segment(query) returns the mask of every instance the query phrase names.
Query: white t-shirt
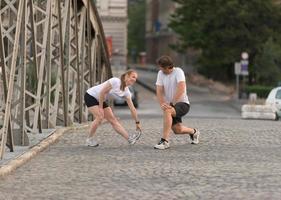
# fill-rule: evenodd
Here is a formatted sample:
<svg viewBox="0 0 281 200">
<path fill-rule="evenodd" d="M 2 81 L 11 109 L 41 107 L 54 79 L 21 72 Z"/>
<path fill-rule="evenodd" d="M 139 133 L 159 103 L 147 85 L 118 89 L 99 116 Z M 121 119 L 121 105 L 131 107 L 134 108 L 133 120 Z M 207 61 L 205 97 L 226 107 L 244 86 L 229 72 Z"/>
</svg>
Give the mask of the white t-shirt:
<svg viewBox="0 0 281 200">
<path fill-rule="evenodd" d="M 158 86 L 164 86 L 164 97 L 166 102 L 172 102 L 173 100 L 173 98 L 176 93 L 177 88 L 177 84 L 182 81 L 186 82 L 185 81 L 185 76 L 183 71 L 181 68 L 175 67 L 172 72 L 173 73 L 168 74 L 164 74 L 161 70 L 158 72 L 156 84 Z M 180 100 L 178 101 L 183 102 L 190 103 L 187 95 L 186 90 L 185 90 Z"/>
<path fill-rule="evenodd" d="M 125 87 L 124 91 L 122 91 L 120 90 L 121 80 L 118 78 L 114 77 L 96 86 L 89 88 L 87 91 L 88 94 L 94 97 L 98 100 L 100 95 L 100 93 L 102 89 L 108 82 L 111 84 L 112 88 L 106 96 L 106 100 L 110 97 L 118 96 L 124 98 L 124 97 L 128 97 L 131 98 L 131 93 L 128 87 Z"/>
</svg>

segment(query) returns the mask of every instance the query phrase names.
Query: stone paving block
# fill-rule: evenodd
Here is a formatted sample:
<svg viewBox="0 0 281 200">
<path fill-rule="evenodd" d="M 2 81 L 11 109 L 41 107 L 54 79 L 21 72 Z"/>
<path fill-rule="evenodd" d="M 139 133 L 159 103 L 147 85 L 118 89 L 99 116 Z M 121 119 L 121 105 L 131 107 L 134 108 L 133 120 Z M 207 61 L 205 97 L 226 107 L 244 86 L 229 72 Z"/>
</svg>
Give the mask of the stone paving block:
<svg viewBox="0 0 281 200">
<path fill-rule="evenodd" d="M 210 119 L 186 118 L 183 123 L 199 128 L 201 132 L 200 145 L 191 145 L 187 135 L 171 135 L 171 148 L 163 151 L 152 148 L 159 141 L 162 124 L 162 118 L 142 119 L 144 130 L 140 141 L 131 147 L 123 138 L 113 131 L 108 123 L 102 125 L 98 130 L 96 138 L 101 145 L 97 149 L 84 146 L 87 129 L 75 130 L 63 135 L 57 143 L 51 146 L 32 160 L 16 170 L 10 175 L 0 179 L 0 199 L 93 199 L 97 200 L 130 199 L 172 199 L 280 199 L 281 193 L 281 145 L 280 122 L 270 121 L 230 119 Z M 133 131 L 132 120 L 121 120 L 128 131 Z"/>
</svg>

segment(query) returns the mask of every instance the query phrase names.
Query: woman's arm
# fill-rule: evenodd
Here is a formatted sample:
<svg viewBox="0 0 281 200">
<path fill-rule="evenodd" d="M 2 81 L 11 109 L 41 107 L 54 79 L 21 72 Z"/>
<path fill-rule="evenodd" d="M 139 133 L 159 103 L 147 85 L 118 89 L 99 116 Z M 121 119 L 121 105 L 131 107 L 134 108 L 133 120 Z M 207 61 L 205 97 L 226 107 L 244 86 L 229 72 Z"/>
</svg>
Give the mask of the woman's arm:
<svg viewBox="0 0 281 200">
<path fill-rule="evenodd" d="M 129 96 L 128 98 L 127 96 L 126 101 L 131 112 L 132 117 L 135 121 L 136 125 L 136 129 L 137 129 L 141 130 L 140 125 L 140 121 L 139 121 L 136 109 L 133 103 L 131 98 Z"/>
<path fill-rule="evenodd" d="M 105 99 L 105 95 L 109 93 L 109 92 L 112 88 L 111 84 L 108 82 L 107 82 L 100 92 L 99 97 L 99 108 L 102 109 L 103 109 L 103 103 Z"/>
<path fill-rule="evenodd" d="M 112 87 L 110 83 L 108 82 L 107 82 L 100 92 L 99 97 L 99 111 L 100 115 L 103 119 L 104 115 L 103 106 L 103 103 L 105 99 L 105 95 L 108 94 L 108 93 Z"/>
</svg>

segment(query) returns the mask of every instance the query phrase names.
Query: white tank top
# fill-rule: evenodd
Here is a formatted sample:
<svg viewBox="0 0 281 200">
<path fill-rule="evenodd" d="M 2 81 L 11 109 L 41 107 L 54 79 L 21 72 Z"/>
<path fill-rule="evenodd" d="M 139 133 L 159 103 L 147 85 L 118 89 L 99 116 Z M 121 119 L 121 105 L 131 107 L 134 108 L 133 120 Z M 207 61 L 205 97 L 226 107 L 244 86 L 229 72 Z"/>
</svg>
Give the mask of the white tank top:
<svg viewBox="0 0 281 200">
<path fill-rule="evenodd" d="M 112 88 L 109 92 L 107 96 L 106 94 L 106 99 L 109 99 L 107 98 L 117 96 L 122 97 L 130 97 L 131 99 L 131 93 L 128 87 L 125 87 L 124 91 L 122 91 L 120 90 L 121 80 L 118 78 L 114 77 L 100 84 L 90 88 L 87 91 L 88 94 L 94 97 L 98 100 L 100 95 L 101 90 L 103 89 L 108 82 L 111 84 Z"/>
<path fill-rule="evenodd" d="M 157 78 L 156 85 L 165 87 L 164 88 L 164 97 L 166 102 L 172 102 L 173 98 L 176 93 L 177 85 L 179 82 L 184 81 L 185 83 L 185 76 L 183 71 L 181 68 L 175 67 L 172 72 L 173 73 L 168 74 L 164 74 L 161 70 L 158 72 Z M 185 90 L 181 97 L 180 102 L 190 103 L 187 95 L 186 90 Z"/>
</svg>

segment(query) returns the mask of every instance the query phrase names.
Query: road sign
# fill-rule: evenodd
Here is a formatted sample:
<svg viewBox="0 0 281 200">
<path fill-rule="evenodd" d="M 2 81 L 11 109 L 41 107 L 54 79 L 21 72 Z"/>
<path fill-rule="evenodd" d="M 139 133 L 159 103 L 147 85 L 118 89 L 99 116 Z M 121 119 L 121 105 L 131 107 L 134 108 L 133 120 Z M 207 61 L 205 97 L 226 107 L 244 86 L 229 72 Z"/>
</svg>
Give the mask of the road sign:
<svg viewBox="0 0 281 200">
<path fill-rule="evenodd" d="M 234 69 L 235 75 L 240 75 L 241 73 L 241 63 L 239 62 L 235 62 Z"/>
<path fill-rule="evenodd" d="M 249 74 L 248 69 L 248 64 L 249 64 L 248 60 L 241 60 L 241 75 L 244 75 L 245 76 Z"/>
<path fill-rule="evenodd" d="M 247 60 L 249 57 L 248 53 L 246 52 L 242 52 L 241 57 L 243 60 Z"/>
</svg>

